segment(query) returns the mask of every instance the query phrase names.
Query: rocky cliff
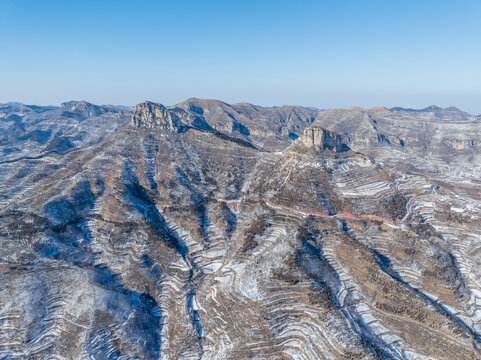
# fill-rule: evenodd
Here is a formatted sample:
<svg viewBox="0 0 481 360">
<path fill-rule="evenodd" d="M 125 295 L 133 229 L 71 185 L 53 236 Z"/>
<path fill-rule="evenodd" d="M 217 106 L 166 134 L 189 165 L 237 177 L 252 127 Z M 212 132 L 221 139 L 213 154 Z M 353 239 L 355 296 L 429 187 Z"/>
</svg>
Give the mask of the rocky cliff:
<svg viewBox="0 0 481 360">
<path fill-rule="evenodd" d="M 188 114 L 181 109 L 177 108 L 169 109 L 161 104 L 147 101 L 140 104 L 136 105 L 132 118 L 132 125 L 136 127 L 145 127 L 147 128 L 164 130 L 172 132 L 180 132 L 184 127 L 183 119 L 187 118 Z"/>
<path fill-rule="evenodd" d="M 334 133 L 322 128 L 313 126 L 306 128 L 303 133 L 300 137 L 296 139 L 291 147 L 293 149 L 298 149 L 303 148 L 312 149 L 316 151 L 320 151 L 329 150 L 337 152 L 343 152 L 349 150 L 349 147 L 344 143 L 341 135 Z"/>
</svg>

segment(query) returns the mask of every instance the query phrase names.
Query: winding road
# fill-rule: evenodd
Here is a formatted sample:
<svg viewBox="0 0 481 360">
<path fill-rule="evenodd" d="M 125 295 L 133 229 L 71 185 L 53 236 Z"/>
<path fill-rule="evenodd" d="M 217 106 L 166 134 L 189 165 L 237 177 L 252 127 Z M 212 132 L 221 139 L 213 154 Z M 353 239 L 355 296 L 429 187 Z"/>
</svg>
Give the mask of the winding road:
<svg viewBox="0 0 481 360">
<path fill-rule="evenodd" d="M 310 215 L 318 217 L 329 218 L 337 217 L 355 220 L 361 220 L 378 221 L 394 225 L 399 223 L 391 219 L 370 214 L 354 214 L 348 211 L 342 211 L 335 214 L 331 215 L 329 213 L 310 210 L 306 210 L 293 208 L 273 203 L 271 201 L 259 198 L 248 196 L 244 196 L 243 199 L 244 200 L 256 201 L 265 203 L 269 207 L 282 210 L 293 212 L 305 215 Z M 242 200 L 228 200 L 219 198 L 218 201 L 225 202 L 228 206 L 232 206 L 233 204 L 237 204 Z"/>
</svg>

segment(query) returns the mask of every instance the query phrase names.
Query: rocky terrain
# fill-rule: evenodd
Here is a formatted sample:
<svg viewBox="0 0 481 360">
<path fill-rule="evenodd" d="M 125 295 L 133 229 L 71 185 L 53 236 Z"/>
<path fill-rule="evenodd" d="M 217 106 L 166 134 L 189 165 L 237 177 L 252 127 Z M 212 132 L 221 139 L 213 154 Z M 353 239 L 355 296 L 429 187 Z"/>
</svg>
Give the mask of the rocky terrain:
<svg viewBox="0 0 481 360">
<path fill-rule="evenodd" d="M 290 106 L 266 108 L 248 104 L 228 104 L 215 100 L 191 99 L 171 107 L 149 102 L 139 104 L 133 109 L 69 101 L 58 108 L 8 104 L 0 106 L 0 359 L 477 359 L 481 357 L 481 119 L 456 109 L 431 107 L 421 110 L 394 108 L 320 110 Z"/>
</svg>

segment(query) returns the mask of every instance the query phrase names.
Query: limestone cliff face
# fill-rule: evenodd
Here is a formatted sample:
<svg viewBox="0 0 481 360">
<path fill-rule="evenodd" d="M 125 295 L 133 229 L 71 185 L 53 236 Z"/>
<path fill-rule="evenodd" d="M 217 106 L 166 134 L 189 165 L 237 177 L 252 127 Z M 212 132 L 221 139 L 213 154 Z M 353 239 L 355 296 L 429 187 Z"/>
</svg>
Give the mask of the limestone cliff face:
<svg viewBox="0 0 481 360">
<path fill-rule="evenodd" d="M 182 119 L 188 115 L 184 110 L 178 108 L 170 109 L 167 108 L 161 104 L 151 102 L 147 101 L 136 105 L 132 119 L 132 125 L 135 127 L 144 127 L 154 129 L 159 129 L 174 132 L 180 132 L 184 127 Z"/>
<path fill-rule="evenodd" d="M 342 136 L 319 127 L 309 127 L 304 130 L 304 134 L 297 139 L 296 140 L 293 145 L 294 148 L 308 148 L 320 151 L 329 150 L 333 150 L 337 152 L 343 152 L 349 150 L 349 148 L 342 140 Z"/>
</svg>

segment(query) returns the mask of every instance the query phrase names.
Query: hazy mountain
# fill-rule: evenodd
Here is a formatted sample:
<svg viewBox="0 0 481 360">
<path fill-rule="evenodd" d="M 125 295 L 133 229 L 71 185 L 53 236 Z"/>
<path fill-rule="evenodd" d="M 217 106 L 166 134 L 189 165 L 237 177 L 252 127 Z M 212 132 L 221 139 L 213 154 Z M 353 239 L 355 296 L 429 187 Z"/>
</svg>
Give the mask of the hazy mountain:
<svg viewBox="0 0 481 360">
<path fill-rule="evenodd" d="M 466 120 L 471 119 L 475 116 L 466 112 L 462 111 L 455 107 L 451 106 L 446 108 L 442 108 L 435 105 L 432 105 L 423 109 L 414 109 L 398 107 L 394 107 L 389 110 L 402 114 L 408 115 L 425 119 L 430 119 L 450 121 L 455 120 Z"/>
<path fill-rule="evenodd" d="M 323 111 L 292 106 L 265 108 L 248 104 L 229 104 L 214 100 L 190 99 L 169 108 L 153 102 L 140 103 L 134 110 L 69 101 L 58 108 L 1 107 L 0 223 L 0 358 L 135 359 L 481 359 L 481 197 L 480 120 L 473 117 L 463 119 L 427 118 L 399 110 L 354 108 Z"/>
</svg>

